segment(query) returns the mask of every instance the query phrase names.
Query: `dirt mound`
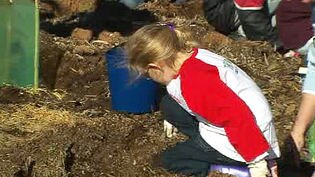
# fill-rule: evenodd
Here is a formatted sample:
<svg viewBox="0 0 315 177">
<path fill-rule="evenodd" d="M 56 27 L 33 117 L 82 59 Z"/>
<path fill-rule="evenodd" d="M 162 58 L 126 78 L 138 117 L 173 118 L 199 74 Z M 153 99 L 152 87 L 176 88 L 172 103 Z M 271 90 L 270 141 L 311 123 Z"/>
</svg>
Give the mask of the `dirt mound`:
<svg viewBox="0 0 315 177">
<path fill-rule="evenodd" d="M 95 0 L 86 0 L 82 4 L 75 1 L 43 1 L 42 10 L 42 27 L 40 38 L 41 87 L 38 91 L 8 87 L 0 88 L 0 160 L 0 175 L 5 176 L 27 177 L 32 176 L 102 176 L 106 177 L 121 176 L 132 176 L 145 177 L 150 176 L 163 177 L 175 177 L 181 175 L 171 174 L 161 169 L 157 169 L 151 166 L 152 157 L 163 149 L 186 138 L 182 134 L 172 139 L 165 138 L 162 133 L 162 119 L 159 112 L 137 115 L 116 112 L 110 109 L 110 97 L 107 74 L 105 52 L 117 45 L 122 44 L 126 39 L 126 35 L 143 25 L 155 20 L 173 22 L 177 26 L 182 25 L 192 30 L 201 41 L 205 47 L 230 59 L 236 63 L 255 79 L 270 103 L 275 120 L 278 136 L 281 144 L 290 130 L 300 99 L 300 77 L 295 75 L 302 59 L 292 58 L 284 58 L 273 50 L 267 43 L 242 40 L 236 41 L 213 31 L 201 14 L 202 0 L 192 0 L 182 4 L 173 4 L 168 1 L 151 1 L 134 10 L 122 8 L 124 11 L 102 11 L 114 6 L 104 6 L 112 3 L 116 3 L 114 7 L 119 6 L 115 1 L 103 1 L 103 5 L 99 6 Z M 281 176 L 307 176 L 300 171 L 294 171 L 280 161 L 280 170 Z M 210 177 L 229 176 L 219 173 L 211 173 Z M 151 14 L 149 19 L 144 18 L 142 14 Z M 61 8 L 57 13 L 53 4 Z M 86 34 L 87 38 L 74 37 Z M 74 34 L 74 29 L 84 33 Z M 93 19 L 92 25 L 85 25 Z M 93 9 L 82 13 L 83 9 Z"/>
</svg>

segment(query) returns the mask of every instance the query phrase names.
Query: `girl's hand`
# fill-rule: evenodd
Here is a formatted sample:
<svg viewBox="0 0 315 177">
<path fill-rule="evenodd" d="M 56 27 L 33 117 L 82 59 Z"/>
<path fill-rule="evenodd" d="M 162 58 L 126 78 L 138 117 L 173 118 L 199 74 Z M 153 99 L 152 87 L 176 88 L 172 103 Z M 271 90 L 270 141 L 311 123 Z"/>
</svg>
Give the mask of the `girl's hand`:
<svg viewBox="0 0 315 177">
<path fill-rule="evenodd" d="M 164 123 L 164 135 L 165 133 L 166 137 L 171 138 L 176 135 L 177 131 L 178 132 L 177 128 L 172 125 L 172 124 L 165 120 L 164 119 L 163 125 Z"/>
<path fill-rule="evenodd" d="M 270 176 L 270 174 L 266 160 L 261 160 L 257 162 L 250 163 L 248 166 L 250 173 L 251 177 L 265 177 Z"/>
</svg>

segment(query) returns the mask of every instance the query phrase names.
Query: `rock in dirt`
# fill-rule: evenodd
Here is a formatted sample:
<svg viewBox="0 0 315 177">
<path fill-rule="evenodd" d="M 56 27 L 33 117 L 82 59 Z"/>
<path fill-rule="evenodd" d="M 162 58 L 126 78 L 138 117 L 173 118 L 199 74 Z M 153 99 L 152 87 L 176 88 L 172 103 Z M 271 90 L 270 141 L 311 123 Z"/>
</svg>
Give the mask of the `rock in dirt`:
<svg viewBox="0 0 315 177">
<path fill-rule="evenodd" d="M 94 33 L 90 30 L 79 28 L 75 28 L 72 33 L 71 36 L 74 40 L 75 39 L 90 41 L 92 38 L 93 34 Z"/>
<path fill-rule="evenodd" d="M 120 40 L 122 39 L 122 35 L 118 32 L 109 32 L 104 30 L 104 31 L 101 32 L 98 36 L 98 40 L 104 41 L 108 43 L 116 43 Z"/>
</svg>

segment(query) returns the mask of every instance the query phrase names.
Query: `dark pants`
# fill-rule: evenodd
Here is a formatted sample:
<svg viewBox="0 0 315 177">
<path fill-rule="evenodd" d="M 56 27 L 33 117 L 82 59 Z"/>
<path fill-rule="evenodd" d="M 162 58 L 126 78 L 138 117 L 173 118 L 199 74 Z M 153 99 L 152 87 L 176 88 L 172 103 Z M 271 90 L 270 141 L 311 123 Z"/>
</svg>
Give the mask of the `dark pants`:
<svg viewBox="0 0 315 177">
<path fill-rule="evenodd" d="M 218 164 L 233 165 L 244 166 L 246 163 L 239 162 L 229 158 L 223 155 L 214 149 L 208 144 L 206 143 L 200 135 L 198 127 L 198 121 L 181 107 L 177 102 L 168 95 L 167 95 L 162 98 L 161 103 L 161 109 L 163 117 L 180 131 L 189 137 L 188 141 L 178 143 L 174 146 L 167 149 L 163 152 L 161 156 L 162 160 L 162 166 L 166 169 L 173 172 L 188 175 L 207 176 L 209 168 L 211 164 Z"/>
<path fill-rule="evenodd" d="M 240 25 L 240 22 L 237 14 L 237 10 L 234 4 L 233 0 L 204 0 L 203 3 L 203 9 L 205 17 L 209 24 L 211 24 L 215 29 L 217 31 L 223 34 L 227 35 L 237 30 Z"/>
</svg>

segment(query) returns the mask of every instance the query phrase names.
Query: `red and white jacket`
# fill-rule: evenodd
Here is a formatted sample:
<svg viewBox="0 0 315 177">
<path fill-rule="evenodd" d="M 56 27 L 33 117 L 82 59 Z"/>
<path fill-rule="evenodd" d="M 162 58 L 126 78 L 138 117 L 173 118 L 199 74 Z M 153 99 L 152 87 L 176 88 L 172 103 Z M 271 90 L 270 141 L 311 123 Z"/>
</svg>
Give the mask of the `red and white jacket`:
<svg viewBox="0 0 315 177">
<path fill-rule="evenodd" d="M 259 10 L 263 8 L 265 1 L 266 0 L 234 0 L 234 3 L 238 9 L 245 10 Z"/>
<path fill-rule="evenodd" d="M 206 142 L 218 151 L 224 155 L 235 160 L 243 162 L 249 162 L 266 158 L 275 158 L 280 156 L 279 148 L 272 119 L 272 115 L 267 101 L 261 91 L 252 79 L 241 69 L 223 57 L 203 49 L 194 49 L 192 56 L 185 61 L 182 66 L 177 77 L 172 80 L 167 86 L 168 93 L 188 112 L 199 120 L 199 130 L 201 135 Z"/>
</svg>

